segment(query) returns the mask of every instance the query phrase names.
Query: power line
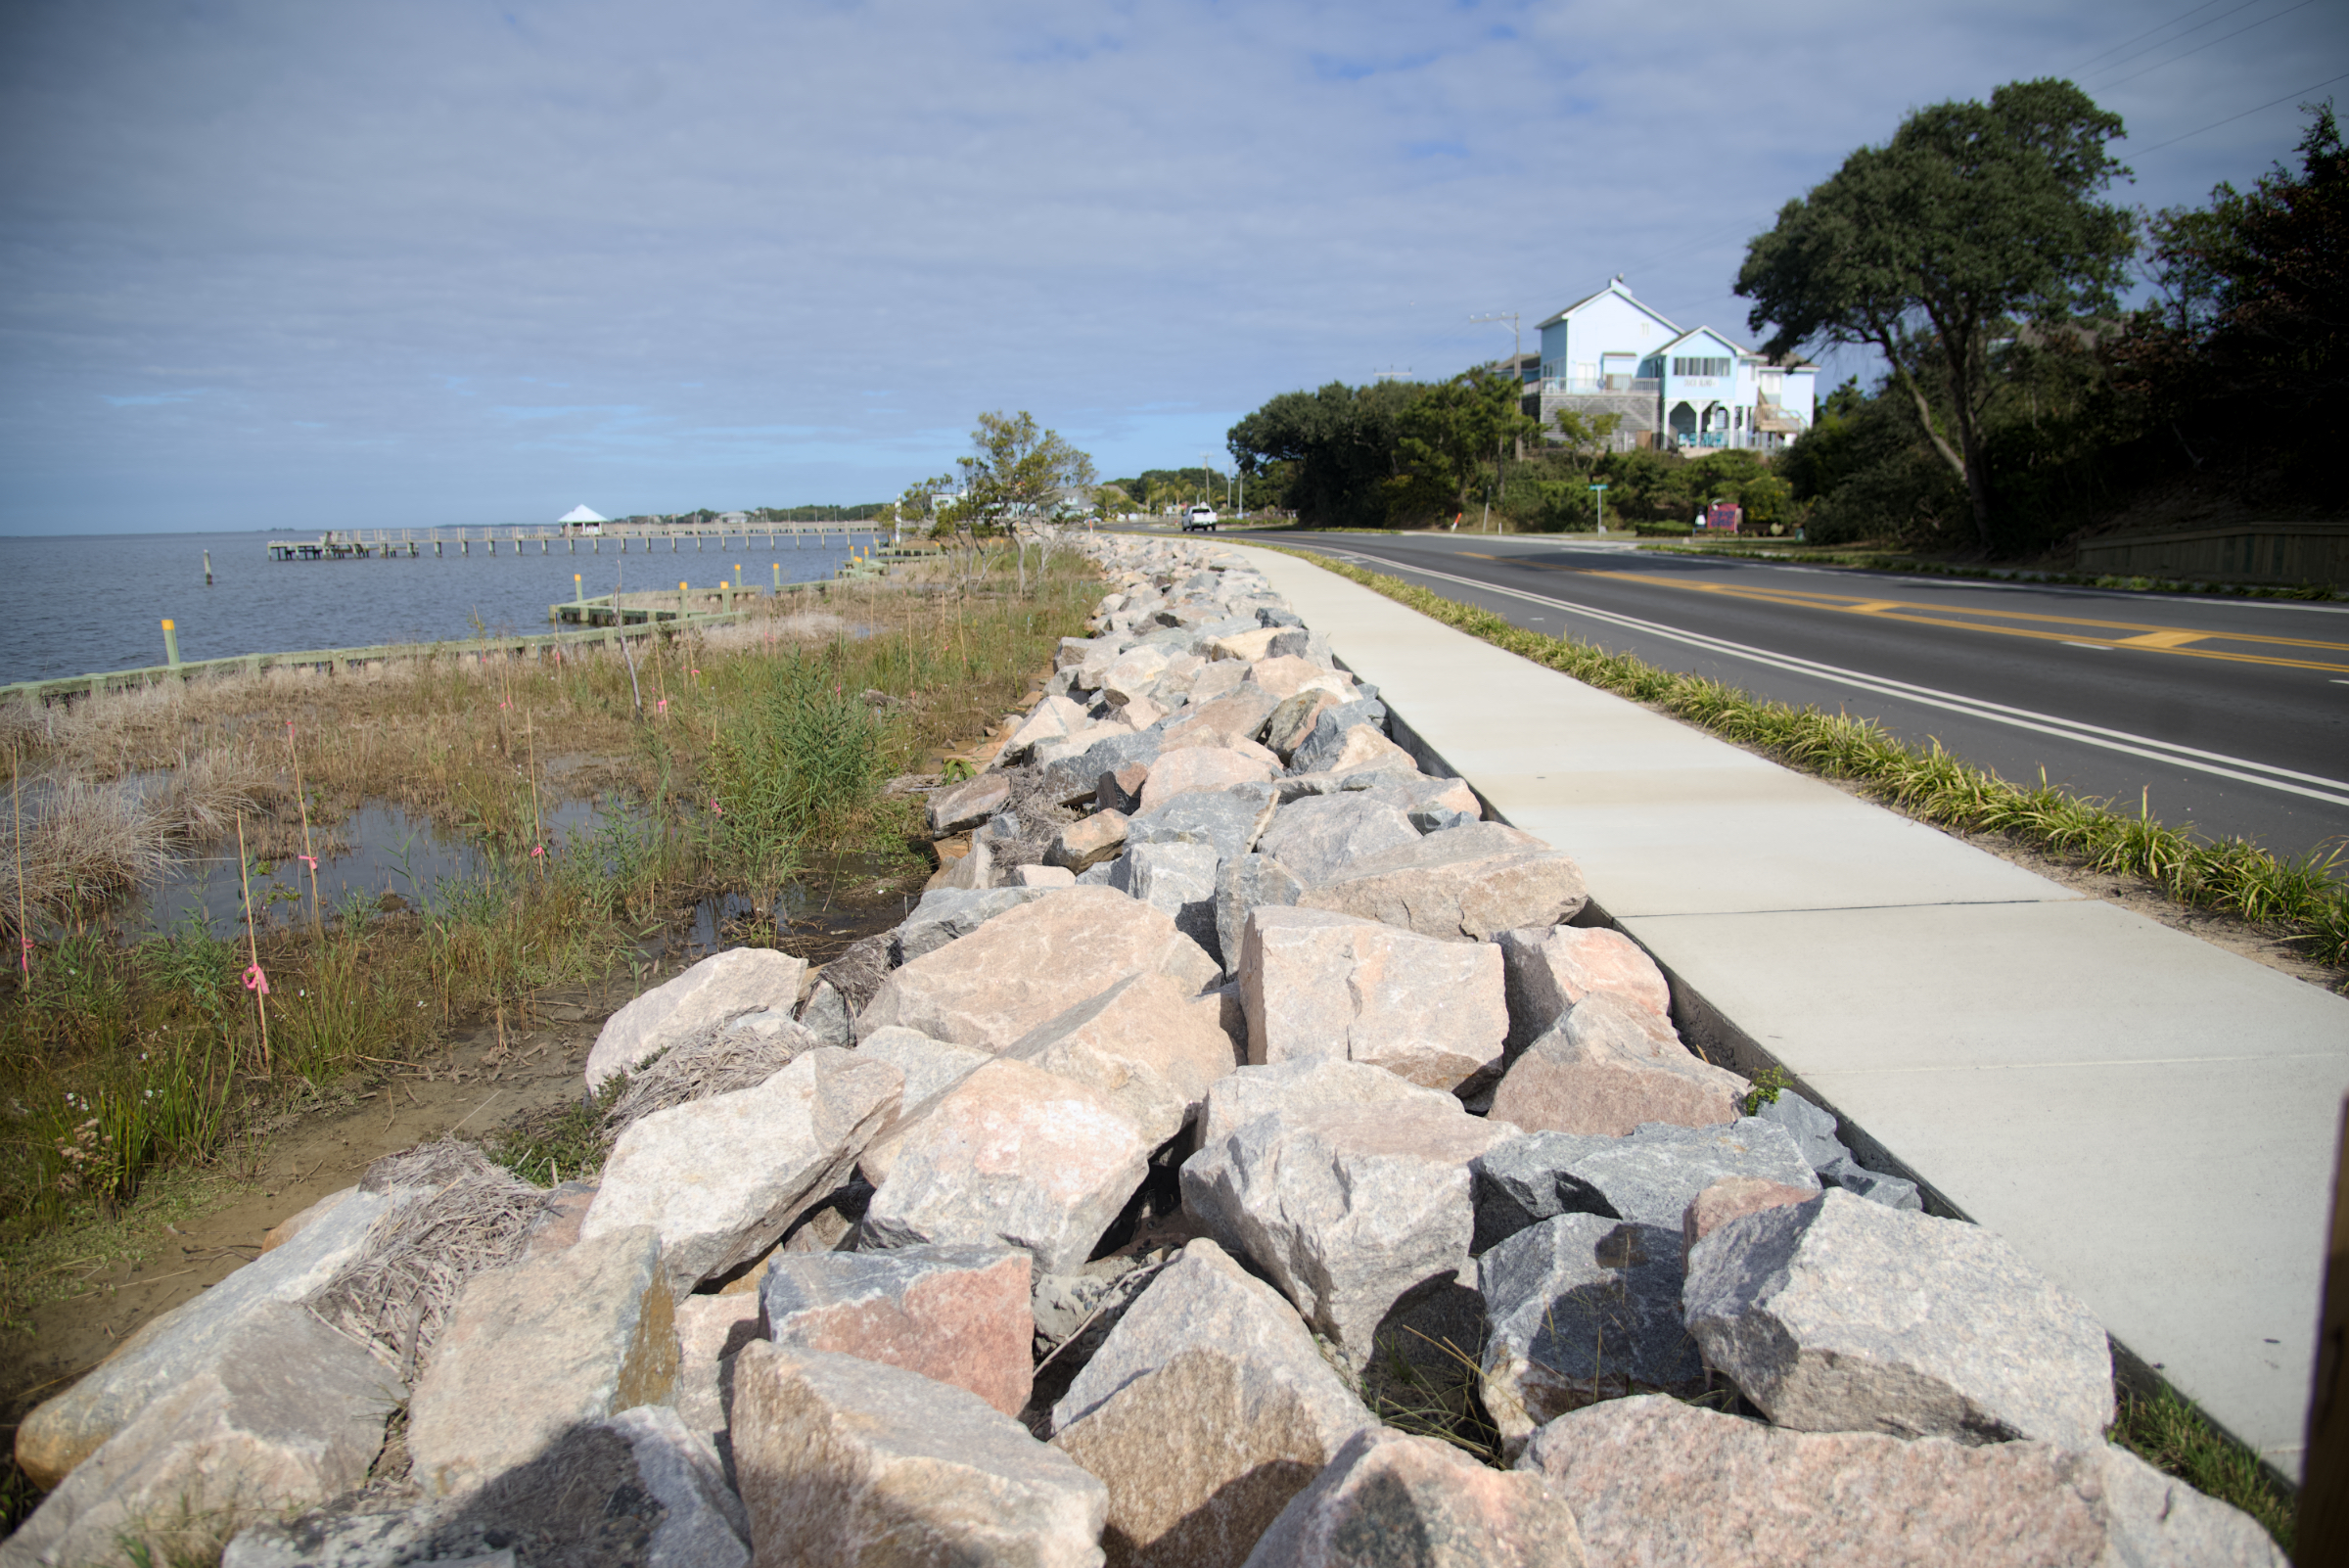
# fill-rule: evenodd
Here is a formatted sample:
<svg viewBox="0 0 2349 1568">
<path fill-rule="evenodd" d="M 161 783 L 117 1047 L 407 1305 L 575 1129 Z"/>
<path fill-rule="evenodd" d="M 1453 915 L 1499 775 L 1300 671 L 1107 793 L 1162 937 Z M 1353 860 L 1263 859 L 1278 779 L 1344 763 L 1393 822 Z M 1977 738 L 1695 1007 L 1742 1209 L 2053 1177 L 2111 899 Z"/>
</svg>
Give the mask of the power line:
<svg viewBox="0 0 2349 1568">
<path fill-rule="evenodd" d="M 2102 93 L 2214 46 L 2273 22 L 2316 2 L 2316 0 L 2298 0 L 2297 4 L 2289 6 L 2259 21 L 2183 52 L 2118 80 L 2106 82 L 2096 88 L 2096 92 Z"/>
<path fill-rule="evenodd" d="M 2165 30 L 2200 11 L 2208 9 L 2210 5 L 2218 4 L 2221 0 L 2203 0 L 2203 3 L 2170 21 L 2108 49 L 2067 69 L 2066 74 L 2085 70 L 2102 61 L 2107 56 L 2129 48 L 2135 44 Z M 2259 0 L 2240 0 L 2240 3 L 2213 18 L 2208 19 L 2189 31 L 2212 24 L 2226 17 L 2259 2 Z M 2166 42 L 2174 42 L 2178 40 L 2172 39 Z M 2117 61 L 2113 65 L 2125 63 Z"/>
<path fill-rule="evenodd" d="M 2136 157 L 2166 148 L 2246 116 L 2302 97 L 2319 89 L 2349 78 L 2349 71 L 2225 118 L 2158 144 L 2132 151 L 2131 156 Z"/>
</svg>

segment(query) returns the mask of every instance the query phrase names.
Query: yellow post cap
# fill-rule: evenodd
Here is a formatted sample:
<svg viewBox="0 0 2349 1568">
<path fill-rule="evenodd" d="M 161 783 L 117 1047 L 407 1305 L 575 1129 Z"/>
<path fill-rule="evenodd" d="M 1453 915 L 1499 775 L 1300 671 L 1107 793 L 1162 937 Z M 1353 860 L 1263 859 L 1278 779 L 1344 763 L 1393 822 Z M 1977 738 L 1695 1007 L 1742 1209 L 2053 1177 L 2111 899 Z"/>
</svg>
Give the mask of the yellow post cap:
<svg viewBox="0 0 2349 1568">
<path fill-rule="evenodd" d="M 166 618 L 161 621 L 161 629 L 170 630 L 175 629 L 175 622 L 171 619 Z"/>
</svg>

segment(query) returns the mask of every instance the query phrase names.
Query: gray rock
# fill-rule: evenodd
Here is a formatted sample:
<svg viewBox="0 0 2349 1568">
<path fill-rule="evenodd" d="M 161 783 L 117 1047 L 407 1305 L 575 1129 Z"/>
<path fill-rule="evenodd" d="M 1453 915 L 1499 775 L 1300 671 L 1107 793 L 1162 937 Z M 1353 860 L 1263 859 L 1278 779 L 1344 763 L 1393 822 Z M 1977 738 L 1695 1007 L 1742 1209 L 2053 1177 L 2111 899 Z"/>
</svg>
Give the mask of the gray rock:
<svg viewBox="0 0 2349 1568">
<path fill-rule="evenodd" d="M 1290 771 L 1301 774 L 1322 771 L 1343 749 L 1347 731 L 1359 724 L 1367 724 L 1382 734 L 1386 733 L 1388 714 L 1384 705 L 1374 700 L 1357 700 L 1322 709 L 1307 737 L 1296 745 L 1289 759 Z"/>
<path fill-rule="evenodd" d="M 1268 627 L 1291 628 L 1304 628 L 1306 623 L 1294 611 L 1285 607 L 1267 606 L 1257 609 L 1254 613 L 1258 624 Z"/>
<path fill-rule="evenodd" d="M 947 861 L 928 886 L 934 891 L 964 891 L 987 890 L 994 886 L 994 852 L 990 841 L 974 836 L 963 854 Z"/>
<path fill-rule="evenodd" d="M 1077 875 L 1077 885 L 1109 887 L 1115 871 L 1115 861 L 1105 859 L 1095 863 Z"/>
<path fill-rule="evenodd" d="M 17 1435 L 17 1461 L 36 1485 L 50 1490 L 155 1400 L 211 1373 L 225 1350 L 269 1303 L 304 1303 L 361 1256 L 368 1235 L 379 1221 L 430 1196 L 442 1181 L 408 1154 L 375 1162 L 358 1188 L 309 1222 L 294 1236 L 182 1305 L 150 1320 L 73 1386 L 41 1404 L 26 1416 Z"/>
<path fill-rule="evenodd" d="M 1357 1368 L 1369 1361 L 1379 1325 L 1396 1307 L 1457 1282 L 1468 1274 L 1473 1217 L 1468 1163 L 1514 1130 L 1414 1099 L 1363 1110 L 1341 1108 L 1259 1117 L 1186 1161 L 1181 1174 L 1184 1208 L 1229 1252 L 1247 1257 Z"/>
<path fill-rule="evenodd" d="M 1805 1431 L 1876 1431 L 1903 1437 L 1942 1436 L 1972 1444 L 2026 1438 L 2094 1449 L 2115 1413 L 2107 1336 L 2084 1306 L 2037 1272 L 1998 1236 L 1977 1226 L 1892 1209 L 1829 1189 L 1819 1202 L 1766 1210 L 1717 1228 L 1690 1249 L 1683 1302 L 1685 1320 L 1711 1366 L 1724 1373 L 1777 1425 Z"/>
<path fill-rule="evenodd" d="M 893 1563 L 983 1563 L 1010 1568 L 1091 1568 L 1102 1560 L 1098 1544 L 1109 1504 L 1104 1485 L 976 1396 L 891 1365 L 817 1352 L 754 1343 L 737 1360 L 733 1442 L 755 1553 L 760 1562 L 833 1568 Z"/>
<path fill-rule="evenodd" d="M 643 1489 L 666 1510 L 649 1543 L 645 1568 L 747 1568 L 750 1561 L 748 1519 L 740 1499 L 730 1488 L 716 1453 L 686 1429 L 675 1408 L 663 1405 L 633 1407 L 604 1421 L 603 1427 L 628 1443 Z"/>
<path fill-rule="evenodd" d="M 1573 1510 L 1538 1475 L 1491 1470 L 1460 1450 L 1435 1440 L 1381 1428 L 1359 1433 L 1275 1520 L 1246 1561 L 1249 1568 L 1582 1568 L 1587 1562 Z"/>
<path fill-rule="evenodd" d="M 1523 1229 L 1557 1215 L 1580 1213 L 1679 1229 L 1689 1204 L 1710 1184 L 1734 1177 L 1755 1177 L 1815 1192 L 1819 1185 L 1783 1127 L 1754 1119 L 1697 1129 L 1651 1122 L 1621 1137 L 1540 1130 L 1508 1141 L 1476 1161 L 1473 1170 L 1477 1209 L 1476 1251 L 1481 1252 Z"/>
<path fill-rule="evenodd" d="M 608 1019 L 588 1056 L 584 1075 L 591 1094 L 616 1074 L 634 1071 L 644 1060 L 692 1037 L 697 1031 L 754 1011 L 795 1009 L 806 965 L 803 959 L 768 948 L 735 948 L 703 960 L 673 979 L 634 998 Z"/>
<path fill-rule="evenodd" d="M 229 1538 L 253 1519 L 319 1504 L 362 1481 L 383 1442 L 385 1424 L 407 1391 L 367 1351 L 292 1305 L 273 1301 L 256 1304 L 220 1345 L 220 1354 L 140 1408 L 66 1478 L 0 1547 L 0 1561 L 12 1568 L 69 1568 L 125 1558 L 134 1545 L 155 1562 L 195 1560 Z"/>
<path fill-rule="evenodd" d="M 544 1456 L 568 1431 L 639 1405 L 665 1403 L 672 1397 L 681 1357 L 674 1325 L 674 1302 L 653 1227 L 643 1226 L 578 1242 L 572 1248 L 472 1276 L 410 1400 L 407 1442 L 415 1483 L 430 1497 L 465 1493 Z"/>
<path fill-rule="evenodd" d="M 1382 1068 L 1332 1057 L 1303 1057 L 1272 1065 L 1241 1067 L 1209 1086 L 1199 1125 L 1199 1147 L 1216 1145 L 1258 1117 L 1278 1113 L 1294 1118 L 1310 1112 L 1341 1108 L 1361 1109 L 1406 1103 L 1416 1104 L 1432 1114 L 1448 1114 L 1457 1109 L 1456 1098 L 1445 1091 L 1419 1086 Z"/>
<path fill-rule="evenodd" d="M 1216 922 L 1216 890 L 1221 857 L 1214 844 L 1193 842 L 1129 842 L 1112 873 L 1110 885 L 1172 917 L 1177 929 L 1222 964 L 1224 960 Z"/>
<path fill-rule="evenodd" d="M 1302 880 L 1279 861 L 1262 853 L 1249 853 L 1221 862 L 1217 876 L 1215 906 L 1218 951 L 1228 973 L 1237 966 L 1248 912 L 1261 906 L 1293 906 L 1303 892 Z"/>
<path fill-rule="evenodd" d="M 1257 1377 L 1291 1389 L 1321 1439 L 1333 1450 L 1354 1432 L 1376 1421 L 1320 1352 L 1300 1316 L 1278 1292 L 1248 1273 L 1215 1241 L 1202 1237 L 1189 1242 L 1178 1256 L 1152 1276 L 1052 1409 L 1051 1429 L 1062 1433 L 1108 1403 L 1117 1392 L 1187 1352 L 1206 1349 L 1229 1351 L 1251 1364 Z"/>
<path fill-rule="evenodd" d="M 1336 876 L 1308 889 L 1301 902 L 1451 940 L 1485 941 L 1514 927 L 1561 924 L 1588 901 L 1581 873 L 1574 862 L 1531 836 L 1499 823 L 1481 821 L 1431 834 L 1357 861 Z"/>
<path fill-rule="evenodd" d="M 1779 1089 L 1774 1099 L 1756 1108 L 1752 1115 L 1784 1128 L 1795 1140 L 1799 1151 L 1814 1172 L 1822 1172 L 1839 1161 L 1849 1159 L 1851 1153 L 1838 1136 L 1837 1118 L 1788 1089 Z"/>
<path fill-rule="evenodd" d="M 760 1284 L 760 1299 L 767 1336 L 772 1342 L 886 1362 L 975 1394 L 1005 1414 L 1016 1415 L 1028 1402 L 1033 1376 L 1031 1354 L 1031 1262 L 1026 1252 L 996 1243 L 962 1243 L 876 1252 L 809 1254 L 778 1257 Z"/>
<path fill-rule="evenodd" d="M 583 1242 L 648 1225 L 658 1236 L 664 1265 L 680 1294 L 763 1253 L 779 1239 L 794 1219 L 840 1185 L 872 1136 L 890 1122 L 899 1108 L 904 1077 L 887 1061 L 819 1046 L 757 1086 L 654 1112 L 630 1124 L 616 1142 L 581 1228 Z"/>
<path fill-rule="evenodd" d="M 925 892 L 911 914 L 896 928 L 893 957 L 897 966 L 913 960 L 980 928 L 986 921 L 1049 893 L 1049 889 L 1015 887 L 974 889 L 939 888 Z"/>
<path fill-rule="evenodd" d="M 2254 1520 L 2108 1445 L 2078 1451 L 2024 1441 L 1975 1449 L 1937 1439 L 1905 1440 L 1876 1434 L 1795 1432 L 1655 1396 L 1601 1403 L 1560 1417 L 1534 1438 L 1519 1465 L 1543 1475 L 1573 1510 L 1593 1562 L 1706 1565 L 1710 1568 L 1773 1568 L 1791 1563 L 1865 1564 L 1870 1568 L 2008 1568 L 2060 1563 L 2184 1568 L 2284 1568 L 2284 1558 Z"/>
<path fill-rule="evenodd" d="M 1036 1275 L 1029 1309 L 1034 1328 L 1033 1353 L 1036 1358 L 1056 1357 L 1068 1370 L 1082 1367 L 1159 1270 L 1154 1264 L 1129 1254 L 1113 1254 L 1089 1261 L 1071 1272 Z"/>
<path fill-rule="evenodd" d="M 1866 1170 L 1847 1155 L 1819 1173 L 1821 1180 L 1859 1197 L 1895 1209 L 1921 1213 L 1923 1209 L 1921 1194 L 1914 1183 L 1903 1178 Z"/>
<path fill-rule="evenodd" d="M 868 1002 L 896 962 L 894 931 L 861 938 L 821 967 L 818 978 L 798 1012 L 799 1020 L 820 1043 L 849 1048 L 854 1045 L 853 1018 Z"/>
<path fill-rule="evenodd" d="M 898 1115 L 902 1120 L 993 1057 L 989 1051 L 934 1039 L 910 1029 L 892 1026 L 877 1030 L 856 1047 L 858 1054 L 890 1063 L 904 1076 Z"/>
<path fill-rule="evenodd" d="M 1567 1410 L 1597 1401 L 1652 1391 L 1691 1397 L 1705 1387 L 1705 1366 L 1681 1318 L 1682 1269 L 1680 1228 L 1635 1223 L 1578 1212 L 1554 1217 L 1510 1237 L 1479 1258 L 1478 1280 L 1490 1329 L 1482 1366 L 1482 1403 L 1501 1435 L 1504 1453 L 1513 1458 L 1537 1428 Z"/>
<path fill-rule="evenodd" d="M 1286 762 L 1291 760 L 1299 747 L 1312 737 L 1317 720 L 1323 713 L 1343 705 L 1344 700 L 1318 686 L 1296 692 L 1283 700 L 1267 718 L 1263 728 L 1263 742 Z"/>
<path fill-rule="evenodd" d="M 1068 805 L 1091 796 L 1101 776 L 1136 762 L 1146 766 L 1157 759 L 1163 740 L 1156 731 L 1139 731 L 1104 737 L 1072 756 L 1059 759 L 1043 768 L 1037 791 L 1053 805 Z"/>
<path fill-rule="evenodd" d="M 1007 804 L 1012 796 L 1012 781 L 1000 772 L 986 772 L 958 784 L 948 785 L 930 796 L 927 814 L 932 836 L 942 836 L 977 826 Z"/>
<path fill-rule="evenodd" d="M 1270 786 L 1241 785 L 1225 790 L 1193 792 L 1179 795 L 1160 807 L 1131 818 L 1127 827 L 1127 844 L 1189 842 L 1212 845 L 1222 861 L 1248 853 L 1271 816 L 1277 799 Z"/>
<path fill-rule="evenodd" d="M 1279 807 L 1258 844 L 1259 853 L 1273 856 L 1308 885 L 1326 881 L 1362 857 L 1417 842 L 1420 835 L 1405 812 L 1362 791 L 1307 798 Z"/>
</svg>

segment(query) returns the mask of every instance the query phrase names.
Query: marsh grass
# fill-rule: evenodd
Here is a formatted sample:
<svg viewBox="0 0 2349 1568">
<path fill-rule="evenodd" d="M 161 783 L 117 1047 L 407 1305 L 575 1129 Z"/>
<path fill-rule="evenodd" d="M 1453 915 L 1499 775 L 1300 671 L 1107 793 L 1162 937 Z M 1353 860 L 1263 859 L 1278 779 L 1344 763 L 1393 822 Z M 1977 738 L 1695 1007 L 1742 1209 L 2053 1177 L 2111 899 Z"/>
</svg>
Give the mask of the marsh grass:
<svg viewBox="0 0 2349 1568">
<path fill-rule="evenodd" d="M 0 1319 L 21 1319 L 31 1276 L 18 1262 L 43 1233 L 119 1218 L 159 1173 L 216 1161 L 235 1139 L 340 1080 L 414 1061 L 462 1023 L 528 1025 L 536 993 L 608 975 L 697 899 L 738 891 L 766 899 L 814 858 L 917 861 L 918 811 L 880 786 L 990 724 L 1028 690 L 1061 636 L 1081 632 L 1099 579 L 1069 556 L 1019 590 L 1009 560 L 940 590 L 875 582 L 820 587 L 741 625 L 662 638 L 637 653 L 634 679 L 621 658 L 594 648 L 526 663 L 485 639 L 472 657 L 429 659 L 334 675 L 280 670 L 105 695 L 0 717 L 17 772 L 0 873 L 0 931 L 33 945 L 0 984 Z M 364 803 L 384 803 L 474 848 L 478 873 L 429 882 L 397 872 L 397 897 L 255 902 L 253 940 L 268 983 L 269 1051 L 262 1052 L 244 932 L 193 923 L 132 941 L 109 922 L 124 895 L 152 884 L 165 862 L 243 825 L 253 861 L 284 860 Z M 545 825 L 557 803 L 598 800 L 590 826 L 561 837 Z M 572 1175 L 569 1134 L 553 1129 L 545 1170 Z"/>
<path fill-rule="evenodd" d="M 1998 835 L 2101 872 L 2142 879 L 2177 903 L 2222 911 L 2280 934 L 2320 965 L 2349 967 L 2349 886 L 2340 876 L 2343 848 L 2284 857 L 2240 838 L 2211 840 L 2152 818 L 2146 798 L 2135 806 L 2077 796 L 2046 783 L 2020 785 L 1950 756 L 1938 745 L 1911 747 L 1865 719 L 1760 699 L 1718 680 L 1669 671 L 1579 639 L 1557 638 L 1514 626 L 1501 617 L 1389 576 L 1315 555 L 1314 563 L 1465 632 L 1592 685 L 1655 707 L 1722 736 L 1825 777 L 1852 781 L 1872 796 L 1928 822 L 1958 831 Z"/>
</svg>

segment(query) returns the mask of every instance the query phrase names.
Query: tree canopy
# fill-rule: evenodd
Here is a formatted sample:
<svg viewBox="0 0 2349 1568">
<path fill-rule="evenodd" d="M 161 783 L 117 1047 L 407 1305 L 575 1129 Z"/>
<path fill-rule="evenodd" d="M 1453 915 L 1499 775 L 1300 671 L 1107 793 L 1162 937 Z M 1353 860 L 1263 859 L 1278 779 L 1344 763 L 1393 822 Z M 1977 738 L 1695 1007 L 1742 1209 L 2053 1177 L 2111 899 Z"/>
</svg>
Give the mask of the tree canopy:
<svg viewBox="0 0 2349 1568">
<path fill-rule="evenodd" d="M 1039 427 L 1032 414 L 1024 410 L 1013 416 L 997 412 L 982 413 L 972 437 L 972 452 L 956 459 L 961 496 L 942 513 L 942 523 L 974 530 L 1004 528 L 1017 516 L 1050 517 L 1071 490 L 1089 491 L 1098 479 L 1092 459 L 1053 431 Z M 930 486 L 943 489 L 947 482 L 932 481 Z"/>
<path fill-rule="evenodd" d="M 1938 104 L 1911 114 L 1884 147 L 1862 147 L 1828 180 L 1783 208 L 1773 228 L 1750 242 L 1735 293 L 1754 300 L 1748 324 L 1777 353 L 1820 342 L 1870 346 L 1881 351 L 1933 447 L 1964 485 L 1979 544 L 1991 548 L 1994 491 L 1981 427 L 1995 385 L 1994 352 L 2021 322 L 2048 327 L 2117 312 L 2115 292 L 2135 244 L 2135 222 L 2128 209 L 2096 199 L 2124 168 L 2105 152 L 2123 123 L 2066 80 L 2043 79 L 2001 86 L 1986 105 L 1971 101 Z"/>
</svg>

